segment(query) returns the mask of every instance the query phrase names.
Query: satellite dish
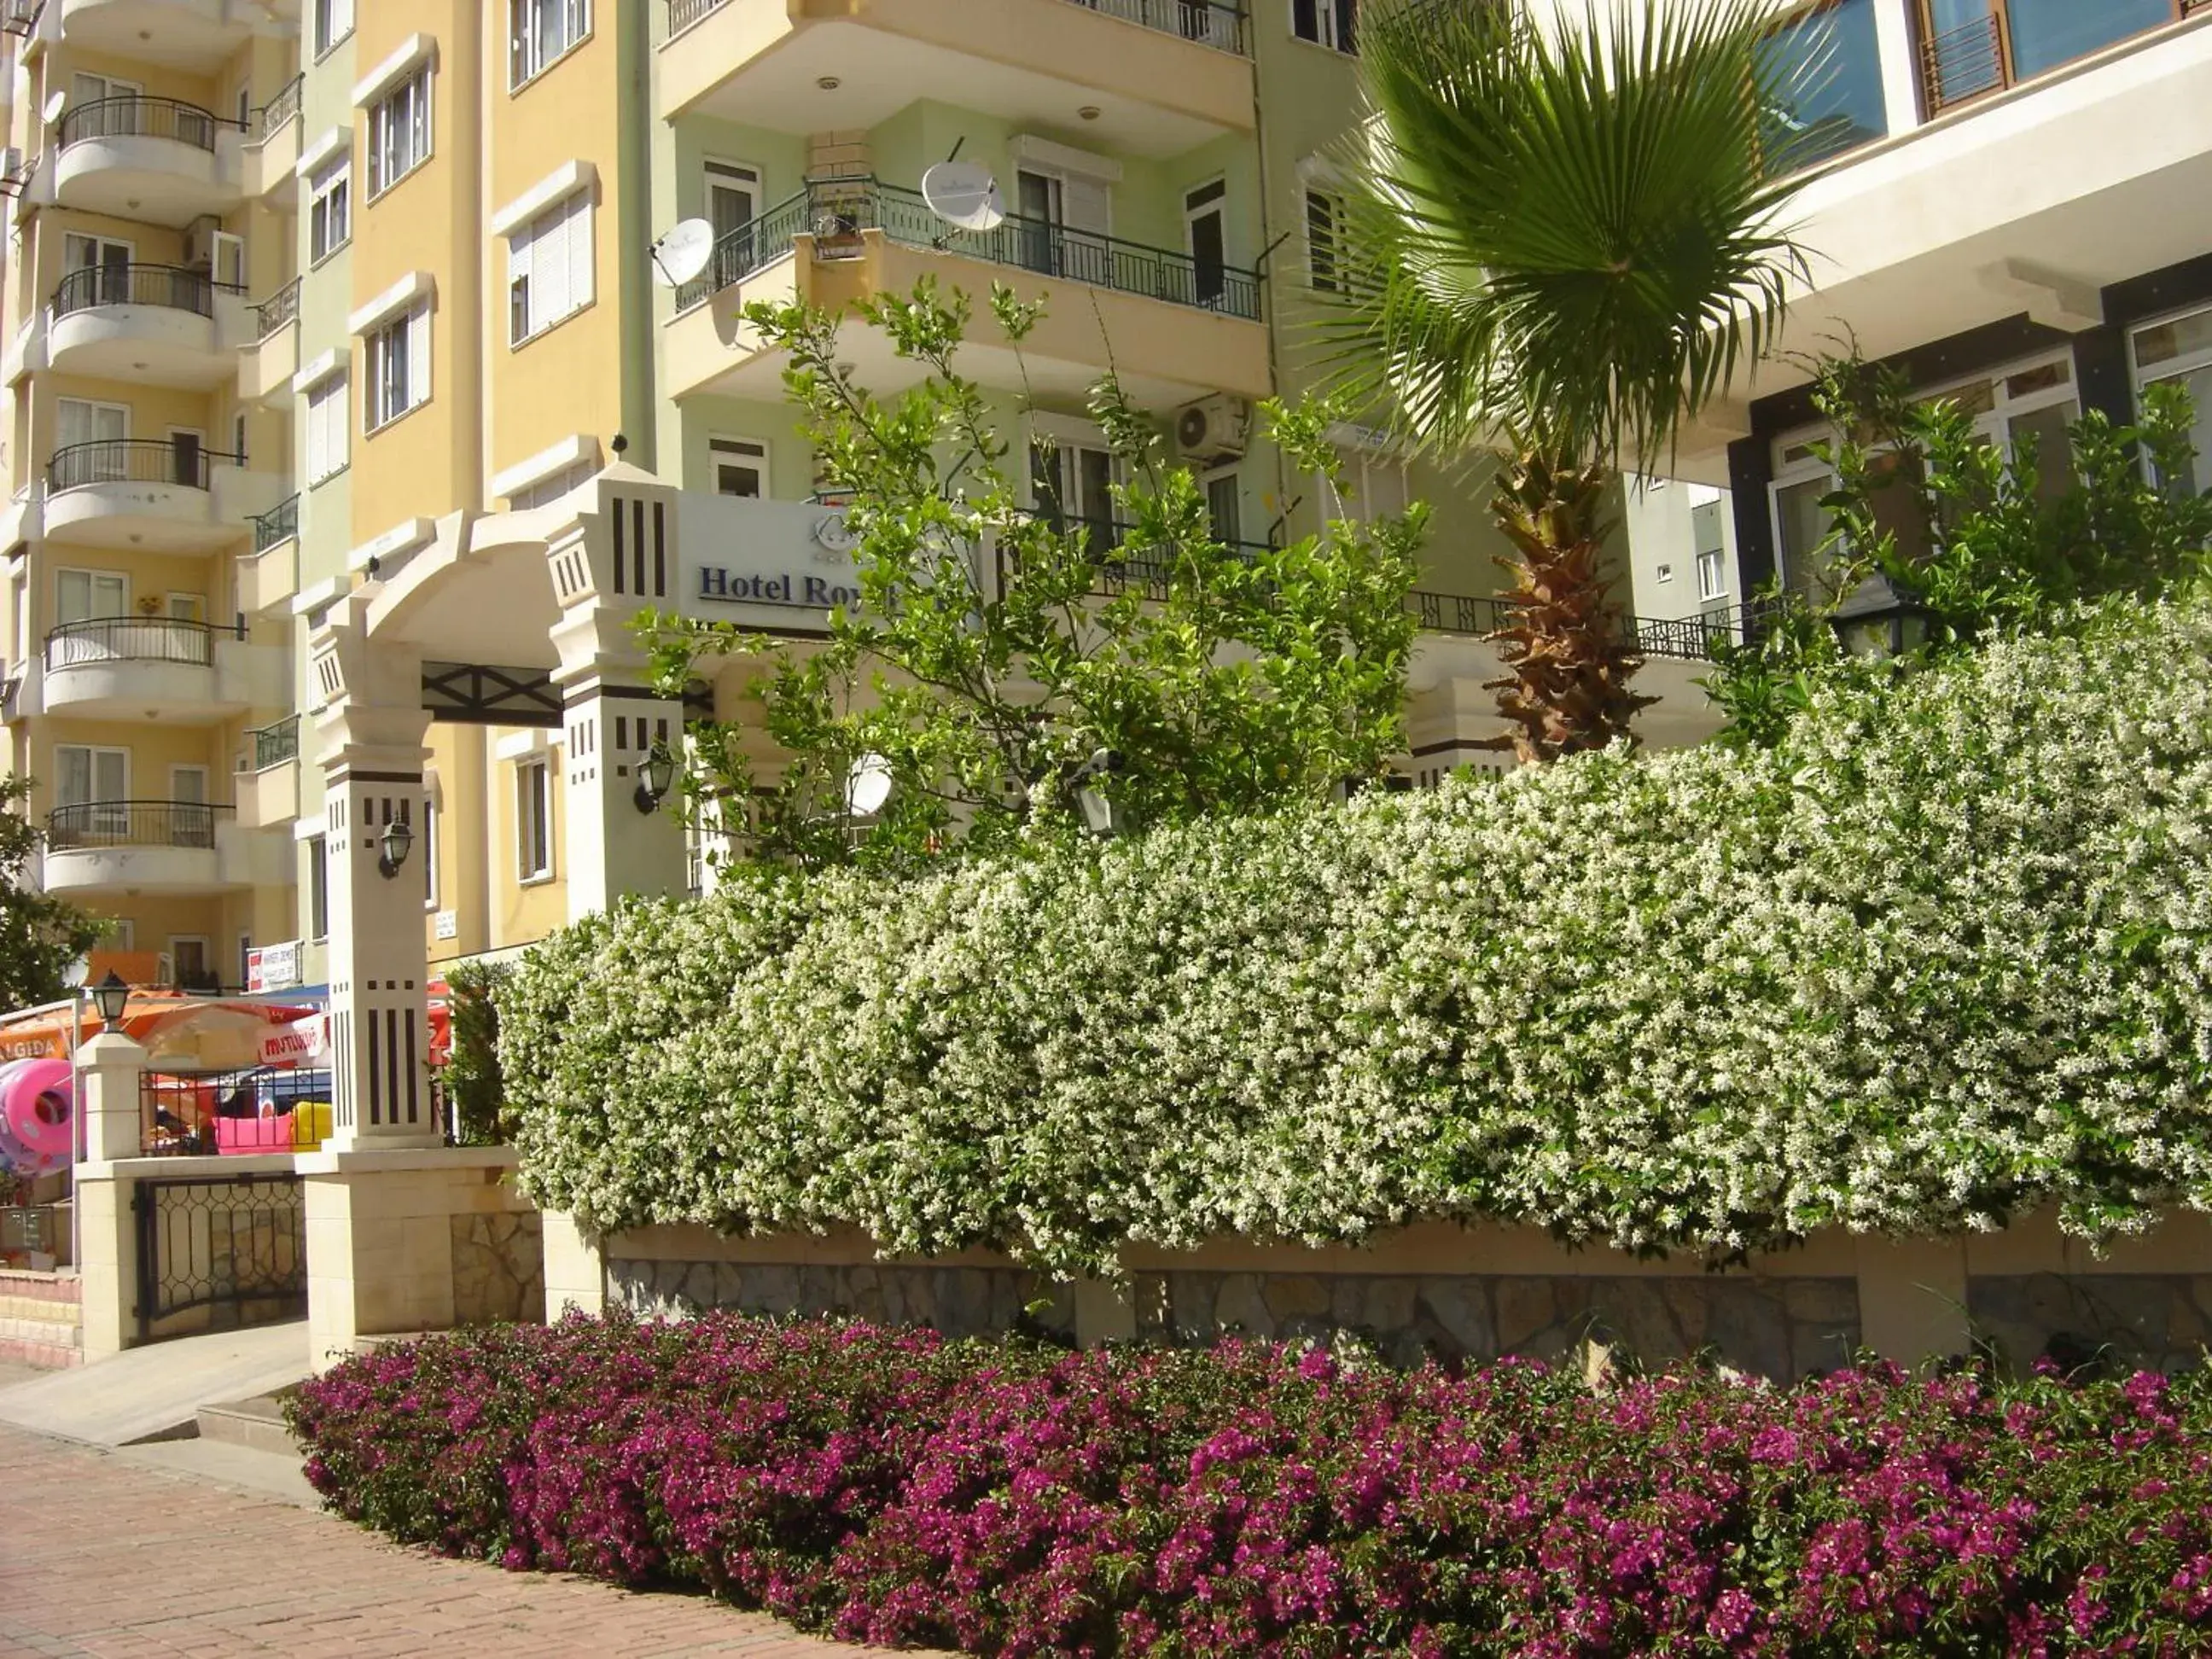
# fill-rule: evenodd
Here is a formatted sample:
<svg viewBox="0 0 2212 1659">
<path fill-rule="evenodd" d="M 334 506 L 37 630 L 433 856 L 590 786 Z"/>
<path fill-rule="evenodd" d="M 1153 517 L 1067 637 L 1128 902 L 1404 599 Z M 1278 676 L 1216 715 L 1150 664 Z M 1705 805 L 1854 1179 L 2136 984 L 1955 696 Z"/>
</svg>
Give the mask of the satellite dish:
<svg viewBox="0 0 2212 1659">
<path fill-rule="evenodd" d="M 658 280 L 665 286 L 676 289 L 693 280 L 705 270 L 713 252 L 715 239 L 713 223 L 702 217 L 680 222 L 652 244 L 649 251 Z"/>
<path fill-rule="evenodd" d="M 877 812 L 889 798 L 894 782 L 890 761 L 878 753 L 864 753 L 856 759 L 848 773 L 845 788 L 848 811 L 853 817 L 868 817 Z"/>
<path fill-rule="evenodd" d="M 65 92 L 58 90 L 50 96 L 44 106 L 42 118 L 45 124 L 51 125 L 58 119 L 67 106 L 67 96 Z"/>
<path fill-rule="evenodd" d="M 935 215 L 958 229 L 983 233 L 998 228 L 1006 218 L 1006 204 L 996 180 L 987 169 L 975 164 L 950 161 L 931 167 L 922 177 L 921 187 L 926 204 Z"/>
</svg>

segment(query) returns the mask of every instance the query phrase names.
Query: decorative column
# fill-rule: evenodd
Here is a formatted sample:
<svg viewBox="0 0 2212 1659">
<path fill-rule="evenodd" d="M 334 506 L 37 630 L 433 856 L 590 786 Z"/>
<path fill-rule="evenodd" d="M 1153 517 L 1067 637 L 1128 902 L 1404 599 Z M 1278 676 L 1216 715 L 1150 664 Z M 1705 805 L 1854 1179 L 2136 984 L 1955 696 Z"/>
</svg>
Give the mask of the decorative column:
<svg viewBox="0 0 2212 1659">
<path fill-rule="evenodd" d="M 417 837 L 425 819 L 428 714 L 422 705 L 420 653 L 408 647 L 371 643 L 367 625 L 368 589 L 338 600 L 311 644 L 312 672 L 325 706 L 316 718 L 325 776 L 325 831 L 328 868 L 330 1017 L 334 1099 L 331 1151 L 440 1146 L 443 1134 L 429 1088 L 427 951 L 416 859 L 428 854 L 410 846 L 404 872 L 386 852 Z"/>
<path fill-rule="evenodd" d="M 659 744 L 682 763 L 683 704 L 649 690 L 647 661 L 629 626 L 641 610 L 675 605 L 677 491 L 638 469 L 618 464 L 599 475 L 599 505 L 549 542 L 547 552 L 562 615 L 551 636 L 561 658 L 554 677 L 564 702 L 565 851 L 571 921 L 605 909 L 624 894 L 662 896 L 684 891 L 687 865 L 684 833 L 672 798 L 646 805 L 640 793 L 645 761 Z"/>
<path fill-rule="evenodd" d="M 142 1076 L 147 1056 L 141 1044 L 119 1031 L 106 1031 L 82 1044 L 76 1055 L 77 1104 L 85 1121 L 87 1161 L 76 1166 L 73 1185 L 78 1237 L 81 1310 L 80 1352 L 88 1361 L 110 1357 L 137 1342 L 138 1293 L 133 1176 L 115 1166 L 139 1156 L 142 1150 Z"/>
</svg>

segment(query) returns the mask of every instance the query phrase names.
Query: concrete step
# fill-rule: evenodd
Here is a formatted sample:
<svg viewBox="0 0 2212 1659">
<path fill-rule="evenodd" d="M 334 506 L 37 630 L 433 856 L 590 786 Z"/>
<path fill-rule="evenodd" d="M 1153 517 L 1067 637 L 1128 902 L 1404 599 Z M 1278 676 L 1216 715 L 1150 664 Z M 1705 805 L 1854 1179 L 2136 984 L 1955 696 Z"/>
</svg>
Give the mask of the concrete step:
<svg viewBox="0 0 2212 1659">
<path fill-rule="evenodd" d="M 28 1367 L 38 1370 L 57 1370 L 72 1369 L 83 1364 L 83 1352 L 75 1344 L 0 1338 L 0 1365 Z"/>
<path fill-rule="evenodd" d="M 76 1326 L 82 1322 L 81 1308 L 73 1303 L 0 1295 L 0 1322 L 9 1321 Z"/>
<path fill-rule="evenodd" d="M 31 1346 L 76 1349 L 81 1346 L 81 1330 L 76 1323 L 48 1320 L 0 1317 L 0 1345 L 16 1344 Z"/>
<path fill-rule="evenodd" d="M 305 1321 L 166 1340 L 126 1350 L 63 1375 L 33 1378 L 0 1391 L 0 1420 L 37 1431 L 107 1446 L 197 1437 L 197 1410 L 203 1402 L 245 1400 L 276 1393 L 311 1375 L 311 1346 Z"/>
<path fill-rule="evenodd" d="M 262 1395 L 242 1401 L 198 1406 L 196 1415 L 199 1438 L 297 1459 L 301 1454 L 283 1419 L 283 1401 L 274 1395 Z"/>
</svg>

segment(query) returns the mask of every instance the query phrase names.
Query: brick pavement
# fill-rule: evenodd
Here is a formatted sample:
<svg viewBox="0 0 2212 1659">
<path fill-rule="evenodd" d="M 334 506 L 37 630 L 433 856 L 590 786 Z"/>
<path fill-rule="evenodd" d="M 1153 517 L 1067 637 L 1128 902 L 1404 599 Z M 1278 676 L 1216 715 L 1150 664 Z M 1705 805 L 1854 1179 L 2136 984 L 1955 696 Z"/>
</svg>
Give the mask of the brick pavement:
<svg viewBox="0 0 2212 1659">
<path fill-rule="evenodd" d="M 383 1659 L 422 1655 L 495 1656 L 497 1659 L 741 1654 L 747 1659 L 831 1659 L 880 1652 L 801 1637 L 772 1620 L 683 1595 L 639 1595 L 577 1578 L 508 1573 L 486 1564 L 446 1560 L 398 1547 L 327 1515 L 128 1462 L 100 1451 L 0 1426 L 0 1659 L 150 1659 L 169 1656 L 278 1655 Z"/>
</svg>

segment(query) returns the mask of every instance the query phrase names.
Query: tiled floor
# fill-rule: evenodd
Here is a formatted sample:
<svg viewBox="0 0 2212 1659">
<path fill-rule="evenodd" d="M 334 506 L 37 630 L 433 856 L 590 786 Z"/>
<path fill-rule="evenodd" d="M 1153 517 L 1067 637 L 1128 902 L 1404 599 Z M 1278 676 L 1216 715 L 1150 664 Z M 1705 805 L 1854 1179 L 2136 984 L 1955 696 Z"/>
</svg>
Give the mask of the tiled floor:
<svg viewBox="0 0 2212 1659">
<path fill-rule="evenodd" d="M 586 1580 L 506 1573 L 489 1565 L 446 1560 L 398 1548 L 326 1515 L 127 1461 L 125 1457 L 0 1426 L 0 1657 L 139 1659 L 143 1656 L 492 1656 L 494 1659 L 537 1659 L 542 1656 L 744 1655 L 749 1659 L 831 1659 L 872 1651 L 802 1638 L 771 1620 L 684 1595 L 635 1595 Z"/>
</svg>

